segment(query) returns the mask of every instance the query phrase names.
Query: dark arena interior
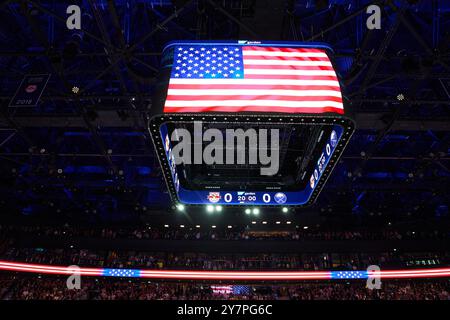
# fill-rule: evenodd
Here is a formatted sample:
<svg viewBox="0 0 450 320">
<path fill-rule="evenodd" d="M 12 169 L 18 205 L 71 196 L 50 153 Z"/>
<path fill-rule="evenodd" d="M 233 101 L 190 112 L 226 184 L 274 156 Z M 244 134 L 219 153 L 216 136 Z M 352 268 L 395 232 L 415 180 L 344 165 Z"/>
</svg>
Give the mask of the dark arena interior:
<svg viewBox="0 0 450 320">
<path fill-rule="evenodd" d="M 49 1 L 1 1 L 0 7 L 0 300 L 284 300 L 450 300 L 450 220 L 449 215 L 450 165 L 450 1 L 430 0 L 117 0 Z M 236 128 L 279 133 L 279 150 L 269 144 L 262 151 L 279 152 L 279 171 L 274 175 L 261 174 L 263 165 L 250 162 L 250 156 L 241 163 L 200 162 L 207 156 L 200 154 L 199 163 L 177 163 L 172 133 L 180 129 L 196 137 L 193 119 L 204 121 L 200 127 L 220 134 Z M 194 140 L 178 156 L 199 155 Z M 222 144 L 212 155 L 226 154 L 231 147 Z M 220 63 L 232 49 L 236 59 Z M 261 152 L 249 139 L 243 146 Z M 231 153 L 238 158 L 239 148 Z"/>
</svg>

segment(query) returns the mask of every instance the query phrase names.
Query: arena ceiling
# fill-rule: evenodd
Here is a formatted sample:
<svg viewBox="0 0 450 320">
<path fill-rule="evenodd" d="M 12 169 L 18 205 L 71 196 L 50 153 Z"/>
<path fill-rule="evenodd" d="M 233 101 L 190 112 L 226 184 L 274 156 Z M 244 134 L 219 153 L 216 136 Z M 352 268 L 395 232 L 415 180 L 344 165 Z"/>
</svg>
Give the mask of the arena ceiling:
<svg viewBox="0 0 450 320">
<path fill-rule="evenodd" d="M 166 211 L 170 202 L 145 124 L 152 105 L 152 96 L 162 48 L 171 40 L 194 39 L 200 40 L 223 39 L 313 41 L 328 43 L 335 51 L 335 64 L 342 81 L 345 104 L 355 113 L 357 130 L 348 148 L 314 207 L 296 213 L 313 212 L 321 215 L 418 219 L 448 215 L 450 116 L 450 3 L 436 0 L 383 1 L 303 0 L 251 1 L 178 0 L 88 1 L 5 1 L 0 4 L 0 160 L 1 216 L 35 215 L 52 217 L 67 216 L 90 220 L 128 220 Z M 52 74 L 37 108 L 9 108 L 9 103 L 25 74 Z M 71 4 L 79 4 L 82 12 L 82 30 L 67 30 L 66 25 L 66 7 Z M 366 7 L 376 2 L 382 9 L 381 30 L 368 30 L 366 26 Z"/>
</svg>

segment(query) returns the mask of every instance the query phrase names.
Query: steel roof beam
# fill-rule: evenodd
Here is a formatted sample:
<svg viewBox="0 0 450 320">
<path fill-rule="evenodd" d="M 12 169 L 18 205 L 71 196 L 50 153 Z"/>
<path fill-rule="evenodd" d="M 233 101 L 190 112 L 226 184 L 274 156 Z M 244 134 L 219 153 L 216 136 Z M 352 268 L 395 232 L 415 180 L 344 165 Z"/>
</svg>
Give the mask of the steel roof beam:
<svg viewBox="0 0 450 320">
<path fill-rule="evenodd" d="M 77 115 L 57 115 L 41 116 L 23 115 L 17 114 L 13 120 L 22 127 L 36 128 L 40 127 L 85 128 L 86 124 L 81 116 Z M 402 130 L 409 131 L 425 131 L 429 130 L 440 131 L 448 131 L 448 119 L 437 118 L 439 119 L 398 119 L 392 124 L 391 131 L 398 131 Z M 133 131 L 134 125 L 132 119 L 122 120 L 117 113 L 117 110 L 105 111 L 107 110 L 99 110 L 97 119 L 91 122 L 93 126 L 99 126 L 103 128 L 113 127 L 122 128 L 129 128 Z M 384 113 L 374 113 L 366 112 L 364 113 L 356 113 L 355 118 L 358 130 L 381 130 L 387 126 L 383 117 Z M 130 113 L 134 113 L 140 119 L 138 125 L 141 130 L 147 130 L 145 120 L 140 116 L 141 112 L 132 110 Z M 11 128 L 10 122 L 0 119 L 0 128 Z"/>
</svg>

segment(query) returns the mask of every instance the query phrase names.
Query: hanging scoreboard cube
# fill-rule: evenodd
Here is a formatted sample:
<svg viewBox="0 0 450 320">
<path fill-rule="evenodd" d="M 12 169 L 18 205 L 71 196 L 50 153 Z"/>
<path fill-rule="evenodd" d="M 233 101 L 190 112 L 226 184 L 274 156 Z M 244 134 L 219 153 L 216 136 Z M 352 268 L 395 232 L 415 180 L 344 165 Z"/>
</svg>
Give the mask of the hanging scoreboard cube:
<svg viewBox="0 0 450 320">
<path fill-rule="evenodd" d="M 152 106 L 152 115 L 148 125 L 172 200 L 176 203 L 191 205 L 211 204 L 232 205 L 302 206 L 312 204 L 316 199 L 346 146 L 354 130 L 354 123 L 344 109 L 339 82 L 329 56 L 333 52 L 327 46 L 320 44 L 274 42 L 268 43 L 240 41 L 232 42 L 194 42 L 171 42 L 163 51 L 160 74 Z M 239 162 L 227 161 L 228 151 L 236 160 L 238 151 L 223 142 L 222 150 L 215 150 L 215 156 L 223 155 L 223 159 L 212 163 L 205 163 L 204 152 L 212 139 L 206 139 L 204 134 L 209 128 L 222 133 L 227 137 L 227 131 L 246 133 L 253 132 L 274 133 L 264 147 L 258 146 L 259 150 L 271 155 L 277 154 L 278 167 L 267 175 L 268 163 L 250 161 L 250 156 Z M 177 136 L 181 129 L 190 134 L 189 143 L 190 150 L 175 152 L 176 144 L 185 139 Z M 245 147 L 251 149 L 254 141 L 244 134 Z M 189 155 L 193 160 L 180 162 L 178 158 Z"/>
</svg>

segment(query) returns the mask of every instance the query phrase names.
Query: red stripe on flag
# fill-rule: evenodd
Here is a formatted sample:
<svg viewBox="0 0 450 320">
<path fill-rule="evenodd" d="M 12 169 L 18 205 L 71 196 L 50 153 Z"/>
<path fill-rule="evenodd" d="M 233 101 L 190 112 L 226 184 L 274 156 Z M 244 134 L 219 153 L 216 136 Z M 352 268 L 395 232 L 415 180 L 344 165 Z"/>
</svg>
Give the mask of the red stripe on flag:
<svg viewBox="0 0 450 320">
<path fill-rule="evenodd" d="M 267 107 L 255 106 L 235 107 L 212 106 L 208 107 L 164 107 L 164 113 L 190 113 L 213 112 L 229 112 L 233 113 L 240 112 L 278 113 L 289 113 L 293 114 L 298 113 L 300 114 L 305 113 L 311 113 L 313 114 L 329 112 L 335 113 L 344 114 L 344 110 L 343 109 L 330 106 L 326 106 L 318 108 L 308 108 L 302 107 L 298 108 L 286 107 L 271 106 Z"/>
<path fill-rule="evenodd" d="M 302 96 L 268 95 L 168 95 L 166 101 L 189 101 L 196 100 L 200 101 L 209 100 L 221 101 L 234 100 L 250 101 L 255 100 L 268 100 L 291 101 L 329 101 L 342 102 L 342 98 L 338 97 L 330 96 Z"/>
<path fill-rule="evenodd" d="M 198 85 L 192 84 L 170 84 L 169 89 L 201 90 L 216 89 L 249 89 L 272 90 L 332 90 L 337 92 L 341 92 L 339 85 L 334 86 L 316 85 L 307 86 L 303 85 L 294 85 L 296 84 L 288 85 L 269 85 L 247 84 L 214 84 L 212 83 L 207 85 L 205 84 Z"/>
<path fill-rule="evenodd" d="M 331 66 L 304 66 L 284 65 L 261 65 L 251 64 L 251 61 L 247 62 L 244 62 L 245 68 L 254 69 L 268 69 L 272 70 L 276 69 L 301 70 L 323 70 L 334 71 L 334 68 Z M 244 68 L 244 72 L 245 74 L 245 70 Z"/>
<path fill-rule="evenodd" d="M 253 74 L 245 74 L 245 70 L 244 72 L 244 78 L 247 79 L 271 79 L 275 82 L 277 79 L 281 79 L 302 80 L 331 80 L 336 81 L 338 80 L 336 76 L 329 76 L 307 75 L 275 75 Z"/>
<path fill-rule="evenodd" d="M 314 48 L 295 48 L 281 47 L 251 46 L 243 46 L 243 50 L 253 50 L 260 51 L 281 52 L 311 52 L 324 53 L 325 51 L 326 50 Z"/>
<path fill-rule="evenodd" d="M 300 57 L 280 56 L 259 55 L 245 55 L 244 53 L 244 60 L 249 60 L 247 61 L 254 60 L 272 60 L 301 61 L 323 61 L 328 62 L 331 60 L 327 57 Z"/>
</svg>

